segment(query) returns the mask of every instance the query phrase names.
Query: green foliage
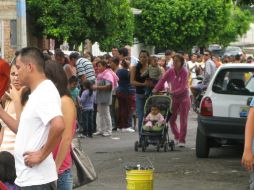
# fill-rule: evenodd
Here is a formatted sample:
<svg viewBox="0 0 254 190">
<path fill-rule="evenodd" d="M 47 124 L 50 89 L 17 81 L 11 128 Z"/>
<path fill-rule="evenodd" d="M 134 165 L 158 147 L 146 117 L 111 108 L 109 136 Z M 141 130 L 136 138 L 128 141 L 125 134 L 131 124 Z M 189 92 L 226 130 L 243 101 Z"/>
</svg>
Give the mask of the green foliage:
<svg viewBox="0 0 254 190">
<path fill-rule="evenodd" d="M 133 42 L 134 22 L 134 18 L 130 8 L 129 0 L 106 0 L 108 1 L 100 0 L 91 0 L 89 1 L 84 1 L 84 9 L 83 9 L 86 14 L 86 18 L 88 22 L 88 26 L 90 27 L 91 31 L 89 38 L 93 42 L 98 41 L 100 44 L 100 48 L 104 50 L 111 50 L 112 45 L 119 47 L 123 46 L 127 44 L 132 44 Z"/>
<path fill-rule="evenodd" d="M 99 42 L 102 50 L 108 51 L 113 45 L 122 46 L 128 44 L 132 44 L 134 27 L 134 19 L 130 9 L 129 0 L 87 0 L 86 1 L 80 0 L 56 0 L 52 1 L 48 0 L 27 0 L 27 9 L 31 24 L 32 29 L 37 37 L 40 37 L 44 35 L 48 37 L 53 38 L 59 41 L 67 40 L 70 44 L 74 44 L 78 45 L 86 39 Z"/>
<path fill-rule="evenodd" d="M 160 48 L 171 48 L 177 50 L 189 50 L 193 45 L 206 46 L 211 43 L 218 43 L 226 45 L 230 42 L 235 40 L 237 36 L 245 33 L 249 27 L 249 24 L 251 20 L 251 16 L 246 11 L 242 11 L 238 8 L 234 9 L 231 1 L 219 0 L 164 0 L 135 0 L 132 5 L 142 10 L 142 14 L 137 17 L 136 22 L 135 33 L 139 40 L 146 44 L 153 45 Z"/>
</svg>

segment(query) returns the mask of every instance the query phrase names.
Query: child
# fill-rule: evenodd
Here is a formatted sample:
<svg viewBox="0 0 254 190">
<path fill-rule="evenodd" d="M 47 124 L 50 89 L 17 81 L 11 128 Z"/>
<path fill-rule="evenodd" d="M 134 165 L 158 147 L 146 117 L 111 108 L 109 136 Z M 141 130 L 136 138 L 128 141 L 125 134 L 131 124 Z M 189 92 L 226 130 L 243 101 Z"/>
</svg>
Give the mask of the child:
<svg viewBox="0 0 254 190">
<path fill-rule="evenodd" d="M 96 135 L 100 135 L 105 136 L 103 137 L 110 136 L 112 133 L 112 124 L 110 115 L 109 106 L 112 102 L 112 90 L 116 88 L 118 84 L 118 78 L 117 76 L 111 69 L 107 68 L 107 63 L 104 61 L 100 61 L 97 63 L 98 69 L 98 73 L 96 81 L 96 85 L 93 86 L 93 89 L 96 90 L 96 94 L 97 114 L 96 120 L 97 126 L 97 132 L 93 134 Z"/>
<path fill-rule="evenodd" d="M 80 98 L 79 99 L 80 105 L 81 103 L 82 114 L 82 118 L 83 122 L 82 123 L 83 131 L 81 135 L 79 136 L 82 137 L 87 136 L 92 138 L 93 126 L 94 121 L 93 120 L 93 110 L 95 98 L 94 98 L 95 96 L 93 92 L 92 85 L 92 84 L 90 81 L 86 80 L 83 84 L 84 89 Z"/>
<path fill-rule="evenodd" d="M 160 131 L 162 128 L 162 124 L 166 123 L 165 122 L 163 115 L 161 114 L 158 106 L 156 105 L 152 105 L 151 107 L 151 111 L 146 117 L 144 121 L 145 121 L 145 125 L 143 127 L 144 130 L 149 131 Z"/>
<path fill-rule="evenodd" d="M 20 189 L 14 184 L 14 182 L 16 178 L 16 174 L 15 165 L 14 156 L 10 153 L 6 151 L 2 151 L 1 153 L 0 151 L 0 180 L 2 188 L 0 189 L 5 189 L 2 187 L 6 186 L 6 189 L 11 190 L 16 190 Z"/>
<path fill-rule="evenodd" d="M 76 106 L 77 104 L 78 106 L 77 102 L 77 98 L 79 94 L 79 90 L 77 86 L 78 82 L 78 78 L 75 76 L 71 76 L 68 80 L 68 84 L 69 82 L 68 87 L 70 91 L 71 95 L 71 96 Z"/>
<path fill-rule="evenodd" d="M 142 74 L 142 77 L 146 77 L 147 75 L 148 79 L 146 80 L 151 80 L 154 86 L 155 85 L 156 85 L 159 80 L 161 77 L 163 73 L 163 69 L 161 67 L 158 63 L 158 61 L 157 57 L 153 56 L 152 58 L 151 56 L 150 63 L 147 70 Z M 147 96 L 151 95 L 152 91 L 152 88 L 148 87 L 145 91 L 145 95 Z"/>
<path fill-rule="evenodd" d="M 82 131 L 82 117 L 81 108 L 79 106 L 78 101 L 78 97 L 80 93 L 80 89 L 76 86 L 78 86 L 78 78 L 75 76 L 71 76 L 68 80 L 68 88 L 70 92 L 72 98 L 76 107 L 77 112 L 77 116 L 78 126 L 77 124 L 78 129 L 75 131 L 80 132 Z"/>
</svg>

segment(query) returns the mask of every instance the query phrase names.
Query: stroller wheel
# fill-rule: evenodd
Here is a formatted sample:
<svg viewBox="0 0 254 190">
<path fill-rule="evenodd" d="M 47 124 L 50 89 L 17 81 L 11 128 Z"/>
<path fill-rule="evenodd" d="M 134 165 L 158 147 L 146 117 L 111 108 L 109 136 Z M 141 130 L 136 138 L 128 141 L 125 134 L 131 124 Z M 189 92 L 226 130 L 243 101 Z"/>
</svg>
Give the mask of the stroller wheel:
<svg viewBox="0 0 254 190">
<path fill-rule="evenodd" d="M 171 140 L 169 146 L 170 146 L 170 150 L 173 151 L 175 148 L 175 144 L 173 140 Z"/>
<path fill-rule="evenodd" d="M 139 143 L 137 140 L 134 144 L 134 149 L 137 153 L 138 149 Z"/>
<path fill-rule="evenodd" d="M 160 150 L 160 142 L 158 140 L 157 145 L 157 147 L 156 148 L 158 153 Z"/>
<path fill-rule="evenodd" d="M 146 142 L 144 141 L 142 141 L 142 152 L 145 152 L 146 150 Z"/>
<path fill-rule="evenodd" d="M 168 143 L 165 143 L 163 149 L 164 147 L 164 152 L 167 152 L 169 148 L 169 147 Z"/>
</svg>

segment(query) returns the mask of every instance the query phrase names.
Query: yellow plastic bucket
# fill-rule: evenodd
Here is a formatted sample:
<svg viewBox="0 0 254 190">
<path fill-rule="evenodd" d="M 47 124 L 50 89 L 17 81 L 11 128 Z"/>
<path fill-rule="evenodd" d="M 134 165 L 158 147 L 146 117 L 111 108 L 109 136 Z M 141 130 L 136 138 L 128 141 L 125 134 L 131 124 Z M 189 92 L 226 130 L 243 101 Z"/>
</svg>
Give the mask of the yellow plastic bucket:
<svg viewBox="0 0 254 190">
<path fill-rule="evenodd" d="M 153 190 L 153 170 L 151 169 L 147 170 L 126 170 L 126 176 L 127 186 L 127 190 Z"/>
</svg>

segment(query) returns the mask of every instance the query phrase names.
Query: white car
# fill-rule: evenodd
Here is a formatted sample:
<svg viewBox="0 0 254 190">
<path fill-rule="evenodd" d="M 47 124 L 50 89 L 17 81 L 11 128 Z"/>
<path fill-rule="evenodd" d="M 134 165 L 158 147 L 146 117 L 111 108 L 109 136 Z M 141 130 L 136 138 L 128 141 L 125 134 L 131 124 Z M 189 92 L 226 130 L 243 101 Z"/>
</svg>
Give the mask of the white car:
<svg viewBox="0 0 254 190">
<path fill-rule="evenodd" d="M 200 112 L 198 116 L 198 124 L 196 140 L 196 156 L 202 158 L 208 157 L 210 148 L 213 147 L 217 147 L 222 145 L 243 142 L 246 119 L 248 114 L 249 106 L 248 106 L 254 94 L 254 64 L 225 64 L 218 69 L 214 75 L 200 104 Z"/>
</svg>

